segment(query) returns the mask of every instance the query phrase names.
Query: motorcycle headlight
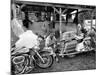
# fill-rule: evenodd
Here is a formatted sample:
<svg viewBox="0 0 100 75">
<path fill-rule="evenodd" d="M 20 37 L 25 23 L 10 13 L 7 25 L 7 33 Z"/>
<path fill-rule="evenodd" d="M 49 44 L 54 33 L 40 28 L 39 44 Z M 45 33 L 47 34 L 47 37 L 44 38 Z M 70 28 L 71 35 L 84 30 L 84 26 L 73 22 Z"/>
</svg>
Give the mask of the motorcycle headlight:
<svg viewBox="0 0 100 75">
<path fill-rule="evenodd" d="M 38 50 L 41 49 L 37 46 L 35 46 L 34 49 Z"/>
</svg>

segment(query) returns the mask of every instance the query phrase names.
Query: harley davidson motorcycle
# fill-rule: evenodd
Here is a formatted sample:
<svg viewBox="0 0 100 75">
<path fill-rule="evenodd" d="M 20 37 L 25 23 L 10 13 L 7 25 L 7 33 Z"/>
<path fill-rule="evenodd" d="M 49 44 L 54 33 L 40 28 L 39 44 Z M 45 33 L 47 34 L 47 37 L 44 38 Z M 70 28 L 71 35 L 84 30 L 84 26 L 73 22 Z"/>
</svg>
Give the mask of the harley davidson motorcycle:
<svg viewBox="0 0 100 75">
<path fill-rule="evenodd" d="M 64 37 L 63 38 L 65 39 L 63 39 L 56 44 L 57 48 L 56 46 L 57 49 L 55 50 L 58 50 L 59 54 L 58 52 L 59 56 L 63 57 L 66 56 L 70 57 L 74 57 L 75 55 L 76 54 L 84 52 L 86 52 L 90 51 L 95 50 L 95 41 L 91 39 L 94 37 L 88 37 L 88 36 L 84 38 L 76 37 L 74 37 L 75 33 L 73 32 L 66 32 Z"/>
<path fill-rule="evenodd" d="M 34 67 L 38 66 L 40 68 L 45 69 L 51 67 L 53 63 L 53 57 L 51 53 L 47 50 L 46 49 L 42 49 L 42 50 L 36 47 L 35 49 L 35 47 L 31 49 L 28 49 L 24 47 L 16 51 L 16 47 L 14 46 L 12 47 L 11 56 L 11 65 L 12 73 L 17 74 L 22 74 L 27 73 L 34 69 Z M 30 65 L 31 68 L 29 68 Z"/>
</svg>

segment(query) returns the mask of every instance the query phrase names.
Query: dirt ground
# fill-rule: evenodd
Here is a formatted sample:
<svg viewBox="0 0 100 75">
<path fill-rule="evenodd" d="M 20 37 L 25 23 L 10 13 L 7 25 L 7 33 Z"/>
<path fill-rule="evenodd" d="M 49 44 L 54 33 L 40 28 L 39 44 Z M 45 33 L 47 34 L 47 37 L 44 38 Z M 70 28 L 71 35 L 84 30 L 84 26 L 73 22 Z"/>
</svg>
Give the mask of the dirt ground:
<svg viewBox="0 0 100 75">
<path fill-rule="evenodd" d="M 57 72 L 70 71 L 86 70 L 89 70 L 96 69 L 96 56 L 95 52 L 86 52 L 88 53 L 83 53 L 79 54 L 74 57 L 70 58 L 66 56 L 64 58 L 60 57 L 59 58 L 60 63 L 59 61 L 59 63 L 55 62 L 53 63 L 55 64 L 51 65 L 53 66 L 47 69 L 42 69 L 38 68 L 38 67 L 34 69 L 34 70 L 30 72 L 30 74 L 35 73 L 39 73 L 52 72 Z"/>
</svg>

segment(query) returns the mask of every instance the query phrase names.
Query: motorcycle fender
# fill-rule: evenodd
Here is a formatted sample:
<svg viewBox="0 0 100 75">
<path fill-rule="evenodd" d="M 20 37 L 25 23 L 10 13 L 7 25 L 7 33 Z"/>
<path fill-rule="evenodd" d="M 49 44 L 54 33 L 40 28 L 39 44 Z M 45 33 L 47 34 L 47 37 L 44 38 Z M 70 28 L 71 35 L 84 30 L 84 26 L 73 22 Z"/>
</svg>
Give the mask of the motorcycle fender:
<svg viewBox="0 0 100 75">
<path fill-rule="evenodd" d="M 18 64 L 24 62 L 25 58 L 24 56 L 16 56 L 18 57 L 14 57 L 12 60 L 14 64 Z"/>
<path fill-rule="evenodd" d="M 39 52 L 40 54 L 43 53 L 46 55 L 54 55 L 50 53 L 52 52 L 44 50 Z"/>
<path fill-rule="evenodd" d="M 48 53 L 49 55 L 53 55 L 54 53 L 52 47 L 46 47 L 41 51 L 44 51 Z"/>
</svg>

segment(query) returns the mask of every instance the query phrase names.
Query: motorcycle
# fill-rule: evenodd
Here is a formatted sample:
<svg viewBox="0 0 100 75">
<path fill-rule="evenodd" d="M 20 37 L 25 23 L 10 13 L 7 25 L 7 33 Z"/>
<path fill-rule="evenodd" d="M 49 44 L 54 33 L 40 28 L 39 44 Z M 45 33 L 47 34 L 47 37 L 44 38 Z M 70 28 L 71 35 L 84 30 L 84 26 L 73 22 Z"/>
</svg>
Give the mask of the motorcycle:
<svg viewBox="0 0 100 75">
<path fill-rule="evenodd" d="M 27 73 L 31 71 L 37 66 L 40 68 L 45 69 L 51 67 L 53 63 L 53 57 L 51 53 L 50 55 L 50 52 L 44 49 L 45 50 L 38 49 L 40 48 L 35 47 L 31 49 L 28 49 L 24 47 L 20 49 L 16 50 L 16 49 L 15 45 L 13 48 L 12 46 L 11 57 L 11 62 L 12 64 L 11 65 L 12 73 L 17 74 L 23 74 Z"/>
<path fill-rule="evenodd" d="M 61 40 L 56 44 L 57 48 L 56 46 L 57 49 L 55 49 L 59 51 L 59 56 L 64 57 L 64 56 L 73 57 L 77 54 L 79 53 L 86 52 L 90 51 L 95 50 L 95 45 L 94 47 L 90 45 L 92 44 L 91 40 L 91 37 L 88 37 L 82 38 L 78 36 L 77 37 L 73 37 L 75 36 L 75 33 L 73 32 L 66 32 L 64 37 L 62 38 L 65 38 Z"/>
</svg>

